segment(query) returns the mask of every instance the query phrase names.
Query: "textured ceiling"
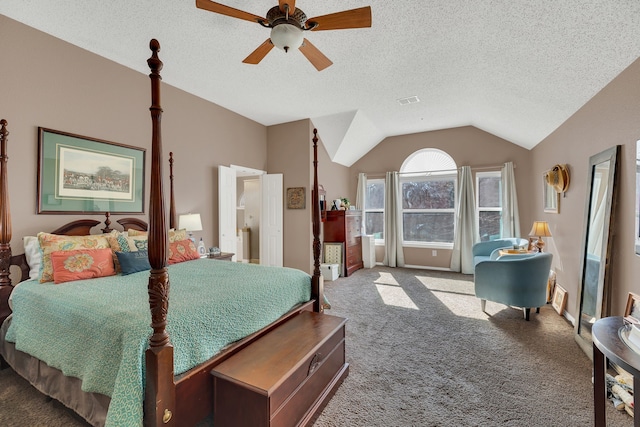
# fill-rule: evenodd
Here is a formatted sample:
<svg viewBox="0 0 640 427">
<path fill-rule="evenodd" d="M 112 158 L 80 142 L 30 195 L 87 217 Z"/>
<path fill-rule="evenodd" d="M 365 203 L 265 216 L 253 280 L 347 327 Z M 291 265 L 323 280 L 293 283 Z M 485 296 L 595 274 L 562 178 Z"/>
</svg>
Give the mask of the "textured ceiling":
<svg viewBox="0 0 640 427">
<path fill-rule="evenodd" d="M 274 48 L 259 65 L 242 64 L 242 60 L 269 36 L 269 30 L 257 24 L 197 9 L 194 1 L 124 0 L 1 0 L 0 13 L 147 75 L 148 41 L 156 37 L 162 45 L 163 81 L 268 126 L 308 118 L 316 125 L 333 160 L 349 166 L 387 136 L 471 125 L 529 149 L 534 147 L 640 55 L 640 0 L 416 0 L 391 2 L 387 0 L 297 0 L 296 5 L 310 17 L 371 5 L 373 26 L 365 29 L 310 32 L 304 35 L 335 64 L 319 73 L 299 51 L 285 53 Z M 222 0 L 223 4 L 261 16 L 278 3 L 274 0 Z M 401 105 L 398 99 L 417 95 L 421 102 Z"/>
</svg>

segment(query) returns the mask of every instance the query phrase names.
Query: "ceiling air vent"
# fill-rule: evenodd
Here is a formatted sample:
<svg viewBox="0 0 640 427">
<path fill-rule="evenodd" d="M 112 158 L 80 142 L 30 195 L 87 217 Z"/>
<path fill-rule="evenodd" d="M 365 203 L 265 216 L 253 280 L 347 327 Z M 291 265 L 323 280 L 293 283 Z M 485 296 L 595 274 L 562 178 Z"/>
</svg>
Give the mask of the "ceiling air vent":
<svg viewBox="0 0 640 427">
<path fill-rule="evenodd" d="M 416 96 L 413 96 L 409 97 L 403 98 L 396 100 L 398 101 L 400 105 L 407 105 L 416 103 L 420 102 L 419 98 Z"/>
</svg>

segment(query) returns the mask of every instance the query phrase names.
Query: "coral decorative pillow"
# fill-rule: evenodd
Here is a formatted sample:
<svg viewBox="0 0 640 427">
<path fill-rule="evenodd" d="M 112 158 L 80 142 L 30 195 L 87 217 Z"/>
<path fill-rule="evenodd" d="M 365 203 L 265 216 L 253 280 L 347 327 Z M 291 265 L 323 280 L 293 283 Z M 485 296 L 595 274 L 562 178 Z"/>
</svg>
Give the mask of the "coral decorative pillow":
<svg viewBox="0 0 640 427">
<path fill-rule="evenodd" d="M 74 236 L 64 236 L 41 232 L 37 235 L 42 253 L 42 270 L 40 280 L 41 283 L 49 282 L 54 280 L 53 275 L 53 268 L 51 260 L 51 253 L 58 251 L 64 251 L 86 249 L 110 249 L 109 243 L 106 236 L 102 235 Z"/>
<path fill-rule="evenodd" d="M 53 281 L 57 284 L 70 281 L 115 275 L 115 270 L 113 261 L 111 248 L 105 248 L 103 249 L 85 249 L 65 251 L 56 251 L 51 253 L 50 257 L 53 269 Z"/>
<path fill-rule="evenodd" d="M 190 260 L 197 259 L 200 257 L 198 253 L 194 243 L 189 239 L 177 241 L 169 244 L 169 258 L 168 263 L 173 264 Z"/>
</svg>

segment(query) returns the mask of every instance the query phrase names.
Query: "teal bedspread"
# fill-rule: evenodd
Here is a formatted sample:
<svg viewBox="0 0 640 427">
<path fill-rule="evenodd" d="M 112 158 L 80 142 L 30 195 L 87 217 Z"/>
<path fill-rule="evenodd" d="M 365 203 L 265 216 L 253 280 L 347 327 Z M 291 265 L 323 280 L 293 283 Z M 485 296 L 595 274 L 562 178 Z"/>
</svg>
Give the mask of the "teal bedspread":
<svg viewBox="0 0 640 427">
<path fill-rule="evenodd" d="M 66 375 L 81 378 L 84 391 L 103 393 L 111 397 L 106 426 L 128 426 L 142 425 L 144 389 L 144 355 L 151 332 L 147 290 L 149 271 L 127 275 L 69 282 L 57 285 L 32 281 L 23 282 L 13 291 L 14 316 L 5 339 L 15 343 L 17 349 L 30 354 L 60 370 Z M 300 270 L 253 265 L 206 259 L 201 259 L 169 266 L 170 294 L 167 329 L 174 348 L 174 374 L 180 374 L 212 357 L 227 345 L 252 333 L 272 322 L 299 303 L 310 300 L 310 276 Z"/>
</svg>

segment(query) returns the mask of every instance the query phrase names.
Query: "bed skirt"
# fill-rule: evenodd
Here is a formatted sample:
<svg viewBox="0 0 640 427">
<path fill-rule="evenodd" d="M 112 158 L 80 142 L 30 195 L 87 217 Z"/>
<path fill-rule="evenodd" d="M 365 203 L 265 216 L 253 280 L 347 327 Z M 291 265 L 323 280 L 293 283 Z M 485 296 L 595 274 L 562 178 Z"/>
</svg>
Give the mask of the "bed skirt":
<svg viewBox="0 0 640 427">
<path fill-rule="evenodd" d="M 15 349 L 15 344 L 4 340 L 11 318 L 10 316 L 0 327 L 0 354 L 16 373 L 24 378 L 42 393 L 57 400 L 75 412 L 92 425 L 98 427 L 104 426 L 107 412 L 111 397 L 98 393 L 88 393 L 81 390 L 82 383 L 80 379 L 63 375 L 60 370 L 50 367 L 45 363 L 25 353 Z"/>
</svg>

